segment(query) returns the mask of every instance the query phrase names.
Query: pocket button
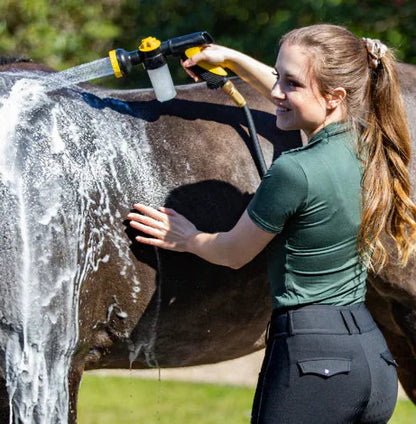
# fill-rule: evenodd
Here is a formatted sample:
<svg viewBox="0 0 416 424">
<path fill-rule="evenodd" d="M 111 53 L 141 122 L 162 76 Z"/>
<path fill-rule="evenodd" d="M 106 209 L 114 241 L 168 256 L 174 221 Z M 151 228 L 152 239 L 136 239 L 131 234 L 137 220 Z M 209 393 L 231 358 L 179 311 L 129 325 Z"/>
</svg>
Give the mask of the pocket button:
<svg viewBox="0 0 416 424">
<path fill-rule="evenodd" d="M 351 366 L 351 360 L 344 358 L 326 358 L 324 359 L 318 358 L 314 359 L 300 360 L 297 362 L 300 369 L 302 375 L 311 374 L 318 375 L 324 377 L 330 377 L 337 374 L 346 373 L 350 372 Z"/>
</svg>

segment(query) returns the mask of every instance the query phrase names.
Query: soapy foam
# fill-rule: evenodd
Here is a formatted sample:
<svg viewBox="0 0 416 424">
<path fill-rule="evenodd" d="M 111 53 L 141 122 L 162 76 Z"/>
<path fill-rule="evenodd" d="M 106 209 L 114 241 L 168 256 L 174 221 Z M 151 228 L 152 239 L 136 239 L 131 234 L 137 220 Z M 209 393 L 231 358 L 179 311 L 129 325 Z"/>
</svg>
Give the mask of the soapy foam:
<svg viewBox="0 0 416 424">
<path fill-rule="evenodd" d="M 8 95 L 1 98 L 0 121 L 0 187 L 5 203 L 2 207 L 12 215 L 0 225 L 10 245 L 0 261 L 5 280 L 0 285 L 1 313 L 6 324 L 0 327 L 0 343 L 4 347 L 4 371 L 10 399 L 10 424 L 18 420 L 23 424 L 46 423 L 50 424 L 67 422 L 69 397 L 68 388 L 68 375 L 71 358 L 77 343 L 79 291 L 83 281 L 99 270 L 101 264 L 113 259 L 103 251 L 104 245 L 110 240 L 118 257 L 120 275 L 129 275 L 133 299 L 140 297 L 140 282 L 132 266 L 129 248 L 130 242 L 120 230 L 120 220 L 133 201 L 130 194 L 140 192 L 143 200 L 151 204 L 160 204 L 164 197 L 164 188 L 155 176 L 151 147 L 148 142 L 144 122 L 133 140 L 119 115 L 112 110 L 99 111 L 106 116 L 96 119 L 97 111 L 85 104 L 76 92 L 67 98 L 62 96 L 56 101 L 45 94 L 44 87 L 34 80 L 20 79 L 11 87 Z M 140 346 L 133 346 L 131 360 L 143 350 L 150 363 L 157 362 L 152 356 L 152 340 Z M 11 82 L 17 74 L 2 75 Z"/>
</svg>

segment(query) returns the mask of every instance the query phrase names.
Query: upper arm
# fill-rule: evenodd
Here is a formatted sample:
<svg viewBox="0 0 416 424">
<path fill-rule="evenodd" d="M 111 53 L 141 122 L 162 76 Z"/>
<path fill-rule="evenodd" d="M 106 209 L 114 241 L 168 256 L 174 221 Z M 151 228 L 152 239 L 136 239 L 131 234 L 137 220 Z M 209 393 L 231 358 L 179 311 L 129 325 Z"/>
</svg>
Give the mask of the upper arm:
<svg viewBox="0 0 416 424">
<path fill-rule="evenodd" d="M 286 155 L 277 159 L 268 170 L 247 209 L 249 216 L 255 224 L 267 232 L 278 233 L 282 231 L 284 226 L 289 218 L 299 212 L 307 203 L 308 184 L 306 176 L 302 167 L 297 161 Z"/>
<path fill-rule="evenodd" d="M 306 201 L 307 195 L 307 180 L 302 168 L 297 162 L 286 157 L 282 160 L 276 160 L 266 174 L 248 207 L 236 225 L 227 235 L 233 247 L 230 262 L 241 266 L 250 261 L 267 246 L 274 237 L 283 230 L 284 225 L 290 217 L 302 208 Z"/>
<path fill-rule="evenodd" d="M 249 262 L 263 250 L 274 237 L 275 233 L 268 232 L 262 229 L 253 222 L 246 211 L 245 211 L 233 229 L 226 233 L 223 233 L 223 237 L 227 239 L 226 243 L 232 246 L 229 260 L 231 268 L 239 268 Z"/>
</svg>

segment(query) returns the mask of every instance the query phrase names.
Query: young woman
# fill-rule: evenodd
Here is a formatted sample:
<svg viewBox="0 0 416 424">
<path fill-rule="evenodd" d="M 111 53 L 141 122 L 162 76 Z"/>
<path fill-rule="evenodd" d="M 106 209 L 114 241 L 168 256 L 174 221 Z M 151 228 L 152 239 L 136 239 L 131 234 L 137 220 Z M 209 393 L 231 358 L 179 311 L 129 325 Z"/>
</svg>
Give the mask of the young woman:
<svg viewBox="0 0 416 424">
<path fill-rule="evenodd" d="M 213 263 L 238 268 L 250 261 L 267 246 L 269 255 L 268 270 L 273 295 L 273 310 L 265 357 L 257 386 L 252 413 L 252 424 L 295 423 L 386 423 L 394 410 L 397 393 L 396 365 L 379 330 L 364 305 L 368 265 L 377 270 L 385 265 L 387 257 L 384 241 L 385 234 L 394 241 L 402 266 L 413 252 L 416 229 L 416 208 L 409 198 L 410 187 L 406 168 L 410 157 L 410 140 L 392 52 L 378 40 L 359 39 L 343 27 L 331 25 L 316 25 L 292 31 L 283 37 L 274 69 L 236 51 L 212 44 L 183 64 L 186 69 L 201 60 L 227 67 L 253 86 L 276 105 L 276 126 L 284 130 L 300 129 L 307 135 L 307 141 L 303 146 L 284 153 L 270 167 L 248 207 L 232 230 L 224 233 L 211 234 L 200 232 L 193 224 L 173 210 L 162 207 L 158 210 L 140 204 L 134 205 L 138 212 L 129 215 L 131 226 L 150 236 L 135 238 L 140 242 L 171 250 L 191 252 Z"/>
</svg>

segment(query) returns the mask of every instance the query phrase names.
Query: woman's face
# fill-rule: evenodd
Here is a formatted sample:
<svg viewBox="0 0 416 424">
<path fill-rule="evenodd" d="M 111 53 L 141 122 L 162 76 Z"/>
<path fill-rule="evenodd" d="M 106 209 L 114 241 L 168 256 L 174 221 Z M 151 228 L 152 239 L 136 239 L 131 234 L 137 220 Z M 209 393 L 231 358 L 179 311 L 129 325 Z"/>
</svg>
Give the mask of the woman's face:
<svg viewBox="0 0 416 424">
<path fill-rule="evenodd" d="M 330 122 L 326 121 L 327 115 L 327 100 L 320 94 L 317 83 L 311 68 L 311 56 L 305 48 L 291 44 L 284 43 L 281 47 L 275 64 L 276 78 L 276 82 L 272 90 L 271 95 L 277 107 L 276 112 L 276 123 L 277 127 L 283 130 L 303 130 L 309 138 Z"/>
</svg>

